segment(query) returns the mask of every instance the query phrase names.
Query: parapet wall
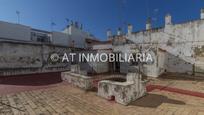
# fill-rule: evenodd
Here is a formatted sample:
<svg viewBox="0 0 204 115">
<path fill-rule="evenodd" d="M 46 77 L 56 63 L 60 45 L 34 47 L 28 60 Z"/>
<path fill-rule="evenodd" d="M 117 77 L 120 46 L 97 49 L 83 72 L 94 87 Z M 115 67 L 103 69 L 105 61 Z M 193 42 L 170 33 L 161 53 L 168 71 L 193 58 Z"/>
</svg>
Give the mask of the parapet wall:
<svg viewBox="0 0 204 115">
<path fill-rule="evenodd" d="M 50 55 L 54 53 L 61 55 L 66 52 L 67 53 L 71 52 L 70 51 L 70 48 L 66 47 L 50 45 L 51 44 L 44 44 L 28 43 L 5 41 L 1 41 L 0 44 L 0 76 L 14 75 L 25 74 L 37 73 L 50 72 L 64 71 L 69 69 L 70 67 L 70 63 L 61 63 L 59 62 L 53 63 L 50 58 Z"/>
</svg>

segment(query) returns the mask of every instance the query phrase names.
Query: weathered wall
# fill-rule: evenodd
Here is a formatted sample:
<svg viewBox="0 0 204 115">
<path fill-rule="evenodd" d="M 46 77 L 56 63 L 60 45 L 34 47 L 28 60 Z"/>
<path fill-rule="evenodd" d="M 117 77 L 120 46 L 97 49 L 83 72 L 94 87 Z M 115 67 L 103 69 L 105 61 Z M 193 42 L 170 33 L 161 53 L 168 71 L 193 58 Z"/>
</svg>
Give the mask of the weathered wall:
<svg viewBox="0 0 204 115">
<path fill-rule="evenodd" d="M 42 49 L 40 45 L 34 45 L 22 44 L 16 43 L 4 42 L 0 42 L 0 68 L 3 69 L 21 68 L 38 68 L 42 66 L 42 60 L 41 55 Z"/>
<path fill-rule="evenodd" d="M 93 82 L 92 78 L 88 76 L 75 73 L 71 72 L 62 72 L 61 75 L 62 80 L 65 81 L 69 82 L 70 83 L 75 86 L 76 86 L 85 90 L 89 90 L 93 88 Z"/>
<path fill-rule="evenodd" d="M 127 34 L 127 39 L 134 43 L 138 44 L 139 45 L 145 43 L 145 44 L 149 44 L 149 47 L 153 45 L 149 43 L 153 43 L 157 45 L 157 47 L 167 52 L 167 55 L 165 59 L 165 64 L 164 66 L 166 71 L 169 72 L 187 73 L 191 73 L 194 71 L 193 68 L 193 64 L 200 61 L 197 59 L 195 59 L 196 55 L 194 54 L 196 53 L 194 49 L 197 48 L 204 46 L 203 38 L 204 34 L 203 32 L 204 30 L 204 20 L 196 20 L 190 22 L 178 24 L 167 25 L 166 24 L 164 28 L 159 28 L 137 32 L 131 34 Z M 199 66 L 203 66 L 198 68 L 204 68 L 204 65 L 204 64 L 200 64 Z M 180 69 L 177 68 L 182 68 Z"/>
<path fill-rule="evenodd" d="M 61 71 L 69 69 L 69 67 L 70 63 L 61 63 L 60 61 L 58 62 L 53 63 L 50 59 L 50 55 L 53 53 L 57 53 L 57 54 L 61 55 L 66 52 L 70 52 L 70 49 L 66 47 L 62 47 L 58 46 L 41 44 L 24 43 L 16 42 L 5 42 L 1 41 L 0 44 L 0 75 L 13 75 L 22 74 L 37 73 L 53 71 Z"/>
<path fill-rule="evenodd" d="M 57 45 L 70 46 L 71 44 L 71 39 L 69 35 L 61 32 L 52 32 L 52 43 Z"/>
<path fill-rule="evenodd" d="M 204 73 L 204 46 L 200 46 L 202 47 L 198 47 L 194 49 L 195 54 L 194 58 L 195 57 L 196 62 L 194 68 L 195 75 L 202 75 L 203 77 Z"/>
<path fill-rule="evenodd" d="M 135 73 L 128 73 L 126 79 L 127 77 L 126 82 L 120 82 L 108 80 L 103 80 L 98 83 L 98 95 L 102 97 L 108 99 L 112 99 L 110 98 L 114 97 L 116 102 L 121 103 L 119 104 L 127 105 L 132 102 L 142 97 L 146 94 L 146 81 L 143 81 L 141 78 L 141 76 Z"/>
<path fill-rule="evenodd" d="M 43 68 L 42 67 L 43 71 L 50 71 L 63 70 L 61 71 L 65 70 L 70 69 L 70 64 L 72 63 L 68 62 L 62 63 L 62 61 L 60 60 L 57 62 L 55 62 L 51 61 L 50 56 L 51 54 L 56 53 L 60 56 L 61 59 L 64 53 L 70 54 L 69 53 L 71 52 L 70 48 L 66 47 L 51 45 L 43 45 L 42 49 L 43 51 L 42 55 L 41 55 L 43 59 L 43 66 L 42 64 Z"/>
<path fill-rule="evenodd" d="M 100 62 L 102 61 L 97 62 L 91 61 L 92 62 L 88 62 L 84 61 L 86 62 L 78 62 L 80 66 L 80 68 L 83 72 L 83 70 L 88 72 L 89 73 L 105 73 L 110 71 L 109 64 L 108 60 L 107 62 Z M 101 53 L 107 53 L 107 54 L 112 51 L 108 50 L 91 50 L 89 51 L 82 51 L 76 52 L 77 54 L 80 53 L 82 54 L 83 52 L 86 56 L 87 54 L 91 54 L 95 55 L 97 52 L 100 56 Z"/>
<path fill-rule="evenodd" d="M 130 53 L 131 49 L 131 45 L 119 45 L 117 46 L 113 46 L 113 52 L 115 53 L 119 53 L 123 54 L 124 53 L 128 53 L 126 54 Z M 128 73 L 129 65 L 129 63 L 127 62 L 121 62 L 120 65 L 120 73 Z"/>
<path fill-rule="evenodd" d="M 192 74 L 193 72 L 193 65 L 185 61 L 178 57 L 168 53 L 166 54 L 165 67 L 165 68 L 167 72 L 179 73 L 183 73 Z"/>
</svg>

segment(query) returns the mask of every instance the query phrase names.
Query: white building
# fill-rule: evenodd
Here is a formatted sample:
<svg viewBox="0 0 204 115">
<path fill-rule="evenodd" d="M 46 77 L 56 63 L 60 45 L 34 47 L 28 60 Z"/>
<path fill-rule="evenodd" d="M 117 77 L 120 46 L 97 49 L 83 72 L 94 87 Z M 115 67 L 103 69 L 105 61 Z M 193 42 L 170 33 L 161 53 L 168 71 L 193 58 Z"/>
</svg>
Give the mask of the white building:
<svg viewBox="0 0 204 115">
<path fill-rule="evenodd" d="M 52 32 L 36 29 L 24 25 L 11 23 L 0 21 L 0 40 L 13 41 L 30 42 L 47 43 L 51 44 L 64 46 L 71 47 L 85 48 L 86 46 L 85 39 L 87 38 L 92 39 L 96 39 L 87 32 L 83 31 L 82 29 L 78 27 L 77 23 L 67 26 L 64 31 L 60 32 L 52 31 Z"/>
<path fill-rule="evenodd" d="M 79 27 L 77 23 L 73 24 L 72 24 L 68 26 L 68 27 L 64 29 L 63 33 L 64 33 L 70 36 L 70 43 L 76 47 L 80 48 L 84 48 L 88 46 L 87 45 L 85 41 L 87 38 L 92 39 L 96 39 L 94 36 L 87 32 L 83 31 L 81 27 Z"/>
<path fill-rule="evenodd" d="M 201 17 L 199 20 L 189 21 L 184 23 L 176 24 L 172 23 L 172 18 L 169 14 L 165 16 L 165 26 L 160 28 L 151 28 L 151 21 L 149 18 L 146 24 L 146 30 L 139 31 L 137 32 L 133 32 L 133 26 L 128 24 L 128 33 L 126 34 L 113 36 L 107 35 L 109 39 L 113 39 L 113 51 L 117 53 L 118 52 L 126 53 L 131 51 L 133 49 L 142 47 L 144 49 L 148 49 L 152 52 L 155 59 L 153 64 L 149 65 L 144 64 L 143 68 L 144 70 L 143 72 L 148 76 L 157 77 L 161 74 L 165 72 L 181 73 L 196 74 L 200 74 L 204 73 L 204 36 L 204 13 L 202 8 L 201 13 Z M 120 66 L 120 72 L 124 73 L 128 73 L 128 67 L 131 64 L 121 63 Z"/>
</svg>

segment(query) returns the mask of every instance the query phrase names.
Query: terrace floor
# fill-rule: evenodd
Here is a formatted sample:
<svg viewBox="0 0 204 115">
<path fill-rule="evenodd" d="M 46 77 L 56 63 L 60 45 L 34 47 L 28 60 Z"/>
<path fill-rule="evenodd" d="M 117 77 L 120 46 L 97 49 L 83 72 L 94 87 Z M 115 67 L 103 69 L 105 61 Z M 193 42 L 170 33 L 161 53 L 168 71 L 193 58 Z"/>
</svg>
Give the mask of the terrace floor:
<svg viewBox="0 0 204 115">
<path fill-rule="evenodd" d="M 32 81 L 31 77 L 25 84 L 25 77 L 24 82 L 20 81 L 14 84 L 10 77 L 9 84 L 5 79 L 1 80 L 0 89 L 0 114 L 12 114 L 19 115 L 23 114 L 27 115 L 29 114 L 33 115 L 38 114 L 45 115 L 54 114 L 83 115 L 127 115 L 125 114 L 132 115 L 182 115 L 204 115 L 204 98 L 197 97 L 168 91 L 159 89 L 152 90 L 152 91 L 142 98 L 134 102 L 127 106 L 125 106 L 118 104 L 113 101 L 108 101 L 102 98 L 98 97 L 96 92 L 92 91 L 87 92 L 75 87 L 61 81 L 55 77 L 52 78 L 52 76 L 58 76 L 53 74 L 48 76 L 57 82 L 53 82 L 44 79 L 47 83 L 44 84 Z M 149 84 L 167 86 L 191 91 L 204 92 L 204 81 L 200 80 L 182 79 L 177 79 L 164 78 L 160 79 L 150 79 Z M 29 81 L 33 82 L 35 83 L 29 83 Z M 40 76 L 39 74 L 35 76 Z"/>
</svg>

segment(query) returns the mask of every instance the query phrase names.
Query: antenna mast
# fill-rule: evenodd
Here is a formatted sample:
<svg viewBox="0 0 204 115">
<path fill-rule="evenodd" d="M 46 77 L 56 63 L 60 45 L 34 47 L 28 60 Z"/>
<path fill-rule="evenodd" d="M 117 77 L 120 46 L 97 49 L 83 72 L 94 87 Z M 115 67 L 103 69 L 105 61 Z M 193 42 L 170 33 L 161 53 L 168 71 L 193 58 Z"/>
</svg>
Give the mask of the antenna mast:
<svg viewBox="0 0 204 115">
<path fill-rule="evenodd" d="M 16 11 L 17 17 L 17 24 L 20 24 L 20 11 Z"/>
</svg>

